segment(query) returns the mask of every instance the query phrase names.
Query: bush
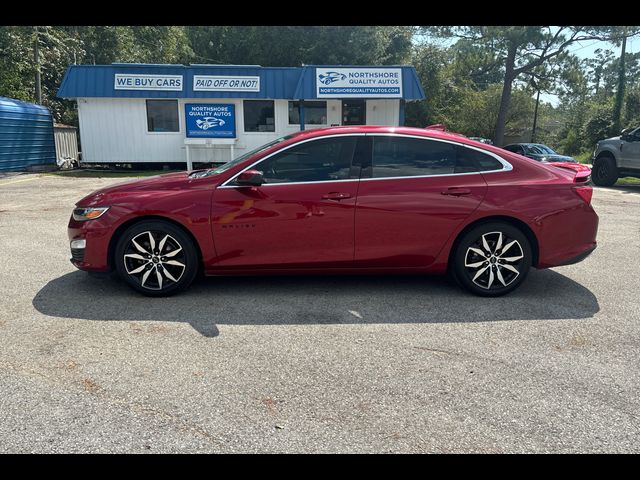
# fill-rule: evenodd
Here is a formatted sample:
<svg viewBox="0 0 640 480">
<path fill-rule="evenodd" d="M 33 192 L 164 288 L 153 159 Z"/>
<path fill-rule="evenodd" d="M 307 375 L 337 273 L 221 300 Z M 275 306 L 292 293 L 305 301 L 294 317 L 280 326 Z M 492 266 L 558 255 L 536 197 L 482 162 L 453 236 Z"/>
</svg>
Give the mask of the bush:
<svg viewBox="0 0 640 480">
<path fill-rule="evenodd" d="M 596 106 L 587 120 L 584 126 L 584 136 L 585 148 L 588 148 L 594 145 L 598 141 L 618 134 L 621 132 L 613 132 L 613 107 L 609 104 L 601 104 Z"/>
</svg>

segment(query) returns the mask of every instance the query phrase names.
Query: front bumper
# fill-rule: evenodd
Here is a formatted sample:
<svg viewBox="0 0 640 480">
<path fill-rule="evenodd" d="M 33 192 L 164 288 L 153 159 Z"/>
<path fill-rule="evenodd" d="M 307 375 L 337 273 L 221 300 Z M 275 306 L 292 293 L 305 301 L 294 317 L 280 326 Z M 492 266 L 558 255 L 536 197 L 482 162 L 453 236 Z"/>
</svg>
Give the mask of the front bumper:
<svg viewBox="0 0 640 480">
<path fill-rule="evenodd" d="M 78 222 L 71 217 L 68 226 L 68 236 L 71 247 L 71 242 L 75 240 L 85 240 L 85 248 L 71 248 L 70 247 L 71 255 L 70 261 L 76 268 L 87 271 L 100 272 L 107 272 L 111 270 L 108 260 L 109 243 L 111 236 L 112 228 L 105 223 L 98 219 L 86 222 Z"/>
</svg>

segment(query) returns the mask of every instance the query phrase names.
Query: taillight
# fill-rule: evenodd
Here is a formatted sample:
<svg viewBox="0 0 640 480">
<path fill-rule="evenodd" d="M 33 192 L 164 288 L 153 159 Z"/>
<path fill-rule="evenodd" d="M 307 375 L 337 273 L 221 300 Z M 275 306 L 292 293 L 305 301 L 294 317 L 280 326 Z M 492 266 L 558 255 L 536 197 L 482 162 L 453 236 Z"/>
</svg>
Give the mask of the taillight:
<svg viewBox="0 0 640 480">
<path fill-rule="evenodd" d="M 590 205 L 591 200 L 593 191 L 592 187 L 588 186 L 574 186 L 573 189 L 583 200 L 587 205 Z"/>
</svg>

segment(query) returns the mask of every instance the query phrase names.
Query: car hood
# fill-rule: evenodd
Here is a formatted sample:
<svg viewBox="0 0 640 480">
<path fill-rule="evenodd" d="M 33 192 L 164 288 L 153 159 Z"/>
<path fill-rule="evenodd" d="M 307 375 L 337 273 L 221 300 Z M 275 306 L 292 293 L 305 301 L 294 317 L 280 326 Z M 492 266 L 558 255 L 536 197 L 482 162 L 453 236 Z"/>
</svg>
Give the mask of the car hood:
<svg viewBox="0 0 640 480">
<path fill-rule="evenodd" d="M 136 180 L 132 180 L 106 187 L 93 192 L 79 201 L 76 205 L 85 207 L 88 206 L 98 206 L 105 203 L 110 203 L 139 192 L 182 190 L 189 187 L 194 179 L 189 177 L 192 172 L 186 171 L 181 172 L 171 173 Z"/>
</svg>

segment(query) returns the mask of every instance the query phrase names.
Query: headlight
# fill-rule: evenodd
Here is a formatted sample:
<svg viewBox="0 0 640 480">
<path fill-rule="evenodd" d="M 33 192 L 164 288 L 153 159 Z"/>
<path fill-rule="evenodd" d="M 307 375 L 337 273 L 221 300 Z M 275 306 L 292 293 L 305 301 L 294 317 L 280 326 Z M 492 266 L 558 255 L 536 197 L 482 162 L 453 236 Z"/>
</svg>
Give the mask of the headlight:
<svg viewBox="0 0 640 480">
<path fill-rule="evenodd" d="M 81 207 L 73 210 L 73 219 L 77 221 L 86 221 L 96 219 L 103 215 L 110 207 Z"/>
</svg>

